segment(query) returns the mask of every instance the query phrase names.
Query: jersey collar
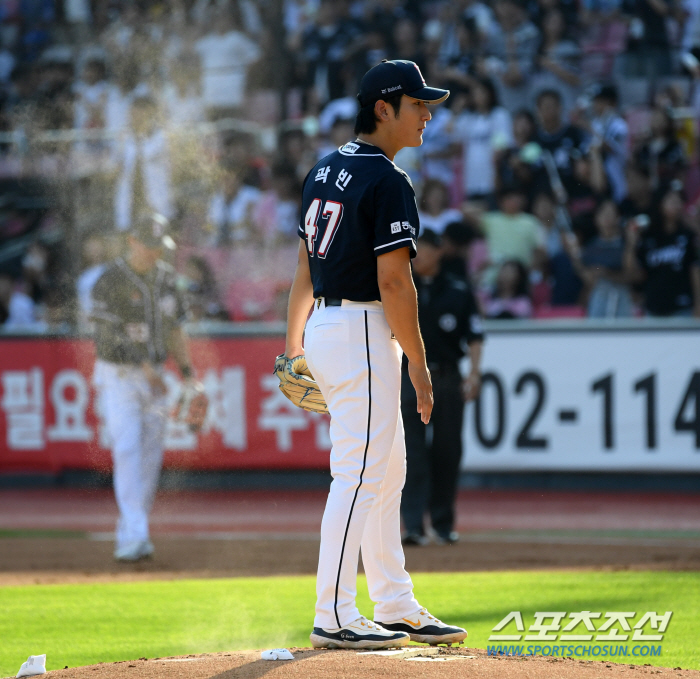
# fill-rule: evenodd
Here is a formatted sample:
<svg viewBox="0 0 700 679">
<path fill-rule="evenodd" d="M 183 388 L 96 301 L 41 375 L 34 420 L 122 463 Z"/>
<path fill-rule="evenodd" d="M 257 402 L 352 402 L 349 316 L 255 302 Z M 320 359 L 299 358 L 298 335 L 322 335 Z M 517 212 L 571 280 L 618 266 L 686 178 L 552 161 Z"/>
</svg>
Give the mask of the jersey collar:
<svg viewBox="0 0 700 679">
<path fill-rule="evenodd" d="M 351 156 L 378 156 L 383 157 L 389 160 L 387 155 L 378 147 L 369 143 L 357 139 L 347 143 L 338 149 L 342 155 Z"/>
</svg>

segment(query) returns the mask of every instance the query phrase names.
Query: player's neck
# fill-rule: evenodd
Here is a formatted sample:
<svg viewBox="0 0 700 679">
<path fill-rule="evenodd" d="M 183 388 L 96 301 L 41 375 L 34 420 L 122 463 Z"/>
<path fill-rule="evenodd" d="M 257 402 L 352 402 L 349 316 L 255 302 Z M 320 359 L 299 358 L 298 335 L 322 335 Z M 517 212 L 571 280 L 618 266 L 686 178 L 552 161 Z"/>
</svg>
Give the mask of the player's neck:
<svg viewBox="0 0 700 679">
<path fill-rule="evenodd" d="M 127 262 L 131 269 L 136 273 L 140 275 L 146 275 L 153 269 L 154 265 L 151 260 L 142 260 L 137 256 L 132 253 L 127 258 Z"/>
<path fill-rule="evenodd" d="M 401 147 L 397 147 L 388 136 L 382 132 L 380 127 L 376 131 L 370 134 L 366 133 L 358 135 L 357 138 L 360 141 L 377 147 L 393 162 L 396 154 L 397 154 Z"/>
</svg>

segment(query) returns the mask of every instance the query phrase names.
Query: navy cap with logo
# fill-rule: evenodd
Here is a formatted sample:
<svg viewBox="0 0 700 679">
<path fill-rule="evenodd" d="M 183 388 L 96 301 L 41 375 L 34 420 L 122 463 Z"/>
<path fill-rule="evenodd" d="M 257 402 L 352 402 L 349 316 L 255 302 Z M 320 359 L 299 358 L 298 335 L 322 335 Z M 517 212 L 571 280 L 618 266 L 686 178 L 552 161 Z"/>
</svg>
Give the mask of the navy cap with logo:
<svg viewBox="0 0 700 679">
<path fill-rule="evenodd" d="M 175 243 L 169 234 L 169 221 L 166 217 L 159 213 L 144 213 L 136 219 L 130 231 L 130 234 L 148 248 L 160 248 L 175 249 Z"/>
<path fill-rule="evenodd" d="M 428 87 L 417 65 L 413 61 L 399 60 L 384 60 L 372 68 L 363 76 L 357 97 L 362 107 L 373 105 L 376 101 L 395 94 L 404 94 L 410 97 L 433 104 L 441 103 L 450 95 L 450 90 Z"/>
</svg>

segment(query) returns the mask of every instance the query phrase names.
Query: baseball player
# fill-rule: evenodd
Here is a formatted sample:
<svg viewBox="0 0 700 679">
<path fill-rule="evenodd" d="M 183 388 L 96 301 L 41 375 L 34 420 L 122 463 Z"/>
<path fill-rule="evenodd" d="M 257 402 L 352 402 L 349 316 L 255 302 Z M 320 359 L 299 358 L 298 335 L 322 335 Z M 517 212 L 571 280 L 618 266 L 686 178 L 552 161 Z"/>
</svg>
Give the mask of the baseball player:
<svg viewBox="0 0 700 679">
<path fill-rule="evenodd" d="M 399 405 L 402 351 L 406 355 L 422 421 L 428 423 L 432 408 L 432 387 L 418 324 L 416 293 L 409 260 L 415 255 L 418 218 L 415 195 L 408 176 L 392 162 L 400 148 L 421 146 L 422 134 L 431 115 L 426 104 L 443 102 L 450 92 L 428 87 L 415 63 L 408 61 L 383 61 L 364 75 L 358 96 L 361 108 L 354 127 L 358 138 L 320 160 L 304 181 L 298 265 L 290 294 L 285 354 L 289 359 L 304 354 L 331 414 L 331 471 L 333 478 L 322 522 L 314 628 L 310 637 L 314 647 L 341 648 L 381 648 L 405 645 L 410 640 L 434 644 L 460 642 L 468 635 L 463 629 L 446 625 L 429 614 L 414 597 L 412 581 L 405 570 L 399 519 L 400 500 L 406 472 L 404 434 Z M 360 614 L 356 604 L 356 578 L 360 548 L 372 600 L 376 603 L 373 622 Z"/>
<path fill-rule="evenodd" d="M 165 248 L 173 248 L 175 244 L 167 233 L 168 221 L 158 213 L 143 216 L 128 235 L 128 255 L 113 262 L 95 284 L 92 294 L 97 359 L 94 380 L 98 389 L 101 408 L 112 447 L 114 488 L 119 511 L 114 558 L 123 561 L 134 561 L 153 555 L 154 548 L 149 538 L 148 518 L 157 487 L 163 455 L 163 442 L 167 415 L 166 390 L 161 367 L 168 356 L 172 356 L 185 380 L 192 380 L 192 370 L 185 336 L 180 326 L 184 319 L 184 306 L 175 285 L 174 269 L 160 259 Z"/>
</svg>

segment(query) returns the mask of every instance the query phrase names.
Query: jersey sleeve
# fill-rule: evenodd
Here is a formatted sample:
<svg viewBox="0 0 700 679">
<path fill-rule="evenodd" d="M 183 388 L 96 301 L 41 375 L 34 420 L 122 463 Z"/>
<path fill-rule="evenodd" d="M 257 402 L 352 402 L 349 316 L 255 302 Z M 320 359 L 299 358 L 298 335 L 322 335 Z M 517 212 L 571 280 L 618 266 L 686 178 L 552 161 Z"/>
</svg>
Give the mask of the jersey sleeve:
<svg viewBox="0 0 700 679">
<path fill-rule="evenodd" d="M 399 171 L 395 170 L 382 177 L 375 187 L 374 196 L 374 248 L 375 256 L 379 256 L 400 248 L 409 247 L 411 258 L 416 255 L 416 239 L 418 234 L 419 222 L 418 213 L 414 191 L 409 179 Z"/>
</svg>

